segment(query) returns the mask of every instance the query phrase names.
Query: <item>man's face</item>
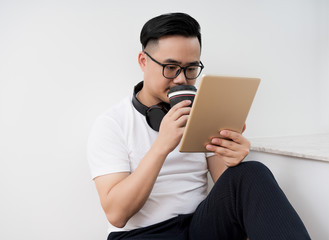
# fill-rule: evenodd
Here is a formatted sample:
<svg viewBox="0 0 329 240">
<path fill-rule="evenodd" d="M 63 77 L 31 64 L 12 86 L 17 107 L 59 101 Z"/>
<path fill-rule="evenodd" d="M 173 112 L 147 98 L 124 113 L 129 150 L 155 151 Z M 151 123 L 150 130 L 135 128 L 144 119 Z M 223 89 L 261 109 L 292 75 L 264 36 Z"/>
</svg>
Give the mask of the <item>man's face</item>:
<svg viewBox="0 0 329 240">
<path fill-rule="evenodd" d="M 139 63 L 144 74 L 144 86 L 139 95 L 139 99 L 144 105 L 149 106 L 162 102 L 169 102 L 167 95 L 170 88 L 177 85 L 194 85 L 196 80 L 186 80 L 183 70 L 175 79 L 168 79 L 164 77 L 162 73 L 163 67 L 150 59 L 145 53 L 141 52 L 139 56 Z M 145 50 L 154 59 L 163 64 L 174 63 L 183 67 L 200 62 L 200 43 L 196 37 L 171 36 L 167 36 L 159 39 L 156 45 L 147 46 Z"/>
</svg>

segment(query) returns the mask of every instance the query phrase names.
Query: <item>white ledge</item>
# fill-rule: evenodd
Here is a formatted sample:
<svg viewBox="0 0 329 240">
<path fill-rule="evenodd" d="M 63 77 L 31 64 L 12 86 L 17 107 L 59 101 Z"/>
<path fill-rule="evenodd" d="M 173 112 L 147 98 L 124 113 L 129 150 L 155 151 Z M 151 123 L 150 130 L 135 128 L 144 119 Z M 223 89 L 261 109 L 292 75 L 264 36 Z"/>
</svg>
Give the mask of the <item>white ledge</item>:
<svg viewBox="0 0 329 240">
<path fill-rule="evenodd" d="M 249 138 L 251 145 L 251 149 L 252 151 L 269 153 L 285 155 L 295 157 L 304 158 L 329 162 L 329 132 L 324 134 L 319 134 L 300 136 L 271 137 L 259 138 Z"/>
</svg>

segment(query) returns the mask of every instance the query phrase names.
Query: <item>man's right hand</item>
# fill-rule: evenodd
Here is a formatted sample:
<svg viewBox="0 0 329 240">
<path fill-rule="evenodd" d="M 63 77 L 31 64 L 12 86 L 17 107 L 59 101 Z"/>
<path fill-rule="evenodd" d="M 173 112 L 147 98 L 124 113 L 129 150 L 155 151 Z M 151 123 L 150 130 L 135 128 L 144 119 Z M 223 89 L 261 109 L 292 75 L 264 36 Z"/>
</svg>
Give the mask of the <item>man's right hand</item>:
<svg viewBox="0 0 329 240">
<path fill-rule="evenodd" d="M 171 108 L 162 121 L 160 126 L 159 133 L 158 137 L 156 141 L 162 146 L 162 150 L 167 154 L 174 150 L 179 143 L 181 139 L 188 119 L 191 109 L 191 107 L 187 107 L 191 104 L 191 100 L 185 100 L 180 102 Z"/>
</svg>

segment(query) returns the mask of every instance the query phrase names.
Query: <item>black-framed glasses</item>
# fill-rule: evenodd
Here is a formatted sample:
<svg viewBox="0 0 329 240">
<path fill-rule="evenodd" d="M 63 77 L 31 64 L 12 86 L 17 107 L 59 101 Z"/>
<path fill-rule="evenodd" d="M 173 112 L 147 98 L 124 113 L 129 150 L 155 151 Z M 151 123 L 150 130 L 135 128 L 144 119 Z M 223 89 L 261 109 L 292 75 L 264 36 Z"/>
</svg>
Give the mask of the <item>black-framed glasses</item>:
<svg viewBox="0 0 329 240">
<path fill-rule="evenodd" d="M 185 77 L 188 80 L 193 80 L 197 78 L 201 73 L 204 66 L 200 60 L 200 65 L 194 64 L 183 67 L 177 64 L 171 64 L 173 63 L 167 64 L 163 64 L 159 62 L 153 58 L 146 52 L 144 51 L 145 54 L 153 61 L 163 67 L 163 69 L 162 73 L 165 78 L 169 79 L 173 79 L 177 77 L 181 72 L 183 70 Z"/>
</svg>

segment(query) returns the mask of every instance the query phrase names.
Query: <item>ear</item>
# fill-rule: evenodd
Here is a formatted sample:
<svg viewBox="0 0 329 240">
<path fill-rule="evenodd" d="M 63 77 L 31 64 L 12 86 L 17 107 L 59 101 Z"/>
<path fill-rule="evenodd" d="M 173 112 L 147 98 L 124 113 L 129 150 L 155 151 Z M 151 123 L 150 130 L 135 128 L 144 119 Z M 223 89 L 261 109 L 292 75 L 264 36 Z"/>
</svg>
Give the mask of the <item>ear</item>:
<svg viewBox="0 0 329 240">
<path fill-rule="evenodd" d="M 146 59 L 146 54 L 144 52 L 140 52 L 138 55 L 138 62 L 140 67 L 143 72 L 144 72 L 146 65 L 147 60 Z"/>
</svg>

